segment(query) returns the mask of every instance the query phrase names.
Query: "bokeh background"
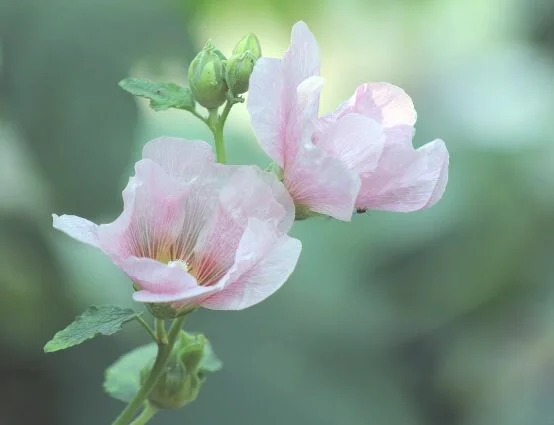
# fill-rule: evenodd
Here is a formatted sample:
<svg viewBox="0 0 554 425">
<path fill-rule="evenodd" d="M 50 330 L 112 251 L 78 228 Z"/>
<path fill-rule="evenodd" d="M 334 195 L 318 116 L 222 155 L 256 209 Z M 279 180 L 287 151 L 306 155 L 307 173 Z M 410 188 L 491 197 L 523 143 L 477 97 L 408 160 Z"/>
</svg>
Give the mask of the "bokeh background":
<svg viewBox="0 0 554 425">
<path fill-rule="evenodd" d="M 287 47 L 292 23 L 303 18 L 321 43 L 325 84 L 321 110 L 327 113 L 365 81 L 388 81 L 404 87 L 413 98 L 418 112 L 416 146 L 441 136 L 451 152 L 450 182 L 443 200 L 430 210 L 409 214 L 371 212 L 355 217 L 351 223 L 315 219 L 296 224 L 293 232 L 305 245 L 298 267 L 287 285 L 268 301 L 242 312 L 197 312 L 188 320 L 187 329 L 204 331 L 225 363 L 224 370 L 209 377 L 197 401 L 182 411 L 161 413 L 152 424 L 480 425 L 554 425 L 554 3 L 550 0 L 235 0 L 231 1 L 151 0 L 0 0 L 0 425 L 109 425 L 124 405 L 102 393 L 103 370 L 126 351 L 148 340 L 139 327 L 131 324 L 117 337 L 102 337 L 62 353 L 43 355 L 43 343 L 90 304 L 115 303 L 131 306 L 129 281 L 100 253 L 51 229 L 51 212 L 72 213 L 99 222 L 111 222 L 121 211 L 121 192 L 144 143 L 159 134 L 209 139 L 209 133 L 184 112 L 155 112 L 117 87 L 117 82 L 128 75 L 186 84 L 186 66 L 208 37 L 227 53 L 244 33 L 256 31 L 266 55 L 280 56 Z M 229 158 L 234 163 L 267 162 L 254 140 L 244 105 L 233 109 L 226 131 Z"/>
</svg>

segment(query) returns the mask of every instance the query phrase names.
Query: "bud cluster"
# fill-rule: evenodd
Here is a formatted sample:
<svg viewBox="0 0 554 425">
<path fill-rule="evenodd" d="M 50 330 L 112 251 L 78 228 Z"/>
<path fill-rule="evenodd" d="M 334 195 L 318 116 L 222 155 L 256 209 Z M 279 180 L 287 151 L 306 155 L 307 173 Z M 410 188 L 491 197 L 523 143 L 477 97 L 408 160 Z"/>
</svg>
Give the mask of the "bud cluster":
<svg viewBox="0 0 554 425">
<path fill-rule="evenodd" d="M 256 36 L 252 33 L 243 37 L 237 44 L 233 50 L 231 57 L 227 59 L 221 51 L 209 40 L 189 65 L 188 76 L 191 92 L 198 103 L 208 109 L 217 109 L 227 100 L 239 100 L 238 96 L 244 93 L 248 90 L 250 76 L 253 71 L 256 62 L 261 56 L 261 46 Z"/>
</svg>

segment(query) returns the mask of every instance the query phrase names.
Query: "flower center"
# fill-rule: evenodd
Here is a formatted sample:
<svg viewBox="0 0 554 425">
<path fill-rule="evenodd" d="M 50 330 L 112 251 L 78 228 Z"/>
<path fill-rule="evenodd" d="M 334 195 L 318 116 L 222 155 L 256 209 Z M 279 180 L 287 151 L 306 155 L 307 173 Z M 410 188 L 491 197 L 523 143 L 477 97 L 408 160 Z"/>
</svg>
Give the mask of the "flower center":
<svg viewBox="0 0 554 425">
<path fill-rule="evenodd" d="M 185 271 L 185 272 L 189 272 L 190 268 L 188 263 L 183 260 L 178 259 L 180 260 L 170 261 L 168 262 L 168 266 L 171 267 L 178 267 Z"/>
</svg>

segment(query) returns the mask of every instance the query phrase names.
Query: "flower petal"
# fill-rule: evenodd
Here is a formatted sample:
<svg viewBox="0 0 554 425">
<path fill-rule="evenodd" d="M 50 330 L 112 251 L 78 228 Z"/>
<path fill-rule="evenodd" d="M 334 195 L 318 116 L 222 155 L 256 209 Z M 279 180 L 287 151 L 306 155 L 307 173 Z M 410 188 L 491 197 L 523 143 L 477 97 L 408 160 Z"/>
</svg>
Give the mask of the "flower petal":
<svg viewBox="0 0 554 425">
<path fill-rule="evenodd" d="M 279 289 L 289 277 L 295 267 L 301 251 L 301 243 L 296 239 L 285 236 L 281 236 L 267 223 L 257 219 L 250 219 L 237 251 L 234 265 L 225 278 L 228 282 L 222 290 L 202 301 L 200 305 L 207 308 L 221 310 L 239 310 L 249 307 L 262 301 Z"/>
<path fill-rule="evenodd" d="M 443 140 L 435 140 L 416 150 L 401 143 L 397 143 L 386 147 L 377 170 L 362 177 L 362 185 L 356 204 L 357 208 L 404 212 L 416 211 L 434 205 L 443 195 L 448 178 L 449 155 Z"/>
<path fill-rule="evenodd" d="M 299 21 L 293 27 L 291 33 L 291 41 L 290 46 L 283 58 L 285 77 L 286 84 L 288 91 L 295 91 L 300 83 L 309 77 L 319 75 L 320 69 L 319 47 L 315 38 L 304 21 Z"/>
<path fill-rule="evenodd" d="M 101 226 L 99 233 L 101 244 L 116 263 L 129 256 L 148 257 L 165 261 L 177 258 L 185 258 L 191 253 L 200 232 L 211 213 L 217 194 L 216 188 L 219 183 L 219 176 L 215 173 L 206 173 L 202 180 L 191 176 L 188 182 L 171 177 L 156 163 L 149 159 L 138 161 L 135 167 L 136 174 L 124 192 L 124 209 L 120 217 L 110 224 Z"/>
<path fill-rule="evenodd" d="M 198 140 L 189 140 L 171 137 L 160 137 L 145 144 L 142 153 L 143 159 L 150 159 L 159 165 L 168 175 L 187 182 L 197 178 L 205 169 L 208 166 L 214 163 L 215 159 L 212 148 L 206 142 Z"/>
<path fill-rule="evenodd" d="M 284 179 L 284 183 L 296 204 L 305 206 L 316 212 L 334 217 L 340 220 L 349 221 L 352 215 L 354 205 L 360 186 L 360 180 L 356 174 L 348 169 L 346 164 L 339 159 L 327 153 L 310 142 L 300 145 L 301 150 L 293 163 L 289 164 Z"/>
<path fill-rule="evenodd" d="M 255 218 L 262 220 L 274 227 L 288 230 L 292 224 L 294 215 L 294 207 L 290 198 L 285 193 L 281 185 L 257 167 L 251 166 L 224 166 L 228 170 L 233 170 L 229 176 L 226 184 L 221 190 L 217 204 L 213 214 L 201 233 L 194 251 L 195 257 L 193 268 L 201 284 L 211 284 L 222 277 L 233 264 L 236 251 L 249 220 Z"/>
<path fill-rule="evenodd" d="M 256 167 L 257 176 L 269 187 L 275 200 L 283 207 L 284 215 L 281 217 L 277 226 L 281 232 L 286 233 L 291 229 L 295 219 L 295 208 L 293 200 L 287 189 L 285 187 L 277 178 L 275 174 L 271 172 L 265 172 Z"/>
<path fill-rule="evenodd" d="M 235 220 L 240 221 L 245 228 L 249 218 L 256 218 L 270 222 L 279 228 L 282 223 L 291 223 L 286 230 L 290 229 L 294 215 L 294 205 L 284 186 L 272 175 L 263 171 L 258 166 L 239 166 L 234 168 L 234 172 L 228 177 L 226 185 L 222 188 L 219 200 L 226 210 L 230 211 Z"/>
<path fill-rule="evenodd" d="M 417 116 L 413 103 L 409 95 L 402 89 L 394 85 L 387 83 L 367 83 L 358 87 L 352 97 L 340 106 L 334 114 L 324 117 L 323 121 L 333 121 L 339 117 L 349 113 L 354 112 L 361 114 L 373 119 L 381 124 L 385 130 L 387 137 L 387 143 L 391 143 L 399 141 L 410 144 L 414 133 L 414 127 Z"/>
<path fill-rule="evenodd" d="M 281 123 L 284 105 L 280 104 L 284 85 L 283 63 L 280 59 L 266 58 L 260 58 L 257 62 L 250 78 L 247 107 L 251 117 L 251 121 L 253 129 L 259 143 L 266 154 L 282 167 L 284 160 L 284 147 L 281 136 Z"/>
<path fill-rule="evenodd" d="M 341 117 L 326 127 L 324 132 L 317 134 L 314 139 L 315 144 L 330 154 L 338 158 L 346 164 L 348 168 L 358 174 L 373 171 L 376 167 L 383 150 L 385 138 L 382 128 L 376 121 L 365 116 L 355 113 L 350 113 Z"/>
<path fill-rule="evenodd" d="M 362 85 L 357 88 L 354 95 L 338 108 L 337 112 L 342 115 L 343 113 L 355 112 L 368 116 L 382 123 L 384 127 L 389 128 L 400 125 L 414 126 L 416 121 L 417 115 L 412 101 L 409 95 L 401 88 L 389 83 L 382 83 L 367 83 Z"/>
<path fill-rule="evenodd" d="M 319 75 L 319 49 L 313 35 L 304 22 L 299 22 L 293 27 L 291 35 L 291 44 L 284 56 L 283 60 L 266 58 L 258 60 L 250 79 L 248 101 L 247 107 L 251 116 L 252 125 L 257 138 L 263 150 L 282 168 L 285 164 L 286 158 L 294 155 L 297 146 L 305 129 L 305 123 L 316 119 L 319 101 L 319 87 L 308 87 L 298 92 L 299 86 L 306 80 Z M 299 99 L 299 95 L 304 95 L 306 99 Z M 314 80 L 311 86 L 319 83 Z"/>
<path fill-rule="evenodd" d="M 218 288 L 211 288 L 199 286 L 195 278 L 183 269 L 176 265 L 171 266 L 152 259 L 146 258 L 129 257 L 124 261 L 120 265 L 122 269 L 135 283 L 140 289 L 132 295 L 136 302 L 174 302 L 187 300 L 193 302 L 218 290 Z"/>
<path fill-rule="evenodd" d="M 57 216 L 56 214 L 53 214 L 53 227 L 62 231 L 73 238 L 79 241 L 90 245 L 99 248 L 98 233 L 98 225 L 78 216 L 68 215 Z"/>
</svg>

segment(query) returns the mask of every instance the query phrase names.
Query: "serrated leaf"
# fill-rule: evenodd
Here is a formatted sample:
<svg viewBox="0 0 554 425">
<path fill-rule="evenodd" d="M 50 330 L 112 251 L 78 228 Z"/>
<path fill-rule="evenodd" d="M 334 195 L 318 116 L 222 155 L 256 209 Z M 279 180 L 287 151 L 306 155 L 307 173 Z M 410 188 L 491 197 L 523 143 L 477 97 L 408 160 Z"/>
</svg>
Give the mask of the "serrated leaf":
<svg viewBox="0 0 554 425">
<path fill-rule="evenodd" d="M 172 108 L 187 110 L 194 110 L 195 104 L 194 98 L 190 89 L 179 86 L 173 83 L 158 83 L 147 80 L 135 78 L 127 78 L 119 82 L 119 86 L 133 95 L 146 98 L 150 100 L 150 106 L 153 110 L 158 111 L 164 110 Z"/>
<path fill-rule="evenodd" d="M 136 394 L 140 387 L 140 373 L 156 355 L 157 349 L 156 343 L 151 343 L 146 345 L 139 347 L 122 356 L 112 365 L 106 371 L 104 385 L 104 389 L 108 394 L 114 398 L 128 403 Z"/>
<path fill-rule="evenodd" d="M 221 369 L 223 365 L 222 361 L 218 358 L 213 349 L 209 341 L 207 339 L 204 346 L 204 350 L 202 359 L 199 367 L 199 371 L 204 372 L 215 372 Z"/>
<path fill-rule="evenodd" d="M 139 316 L 142 314 L 131 309 L 107 305 L 109 306 L 92 306 L 85 312 L 64 329 L 56 333 L 52 339 L 44 346 L 44 352 L 53 352 L 69 348 L 100 335 L 110 335 L 115 333 L 121 329 L 122 325 Z"/>
</svg>

